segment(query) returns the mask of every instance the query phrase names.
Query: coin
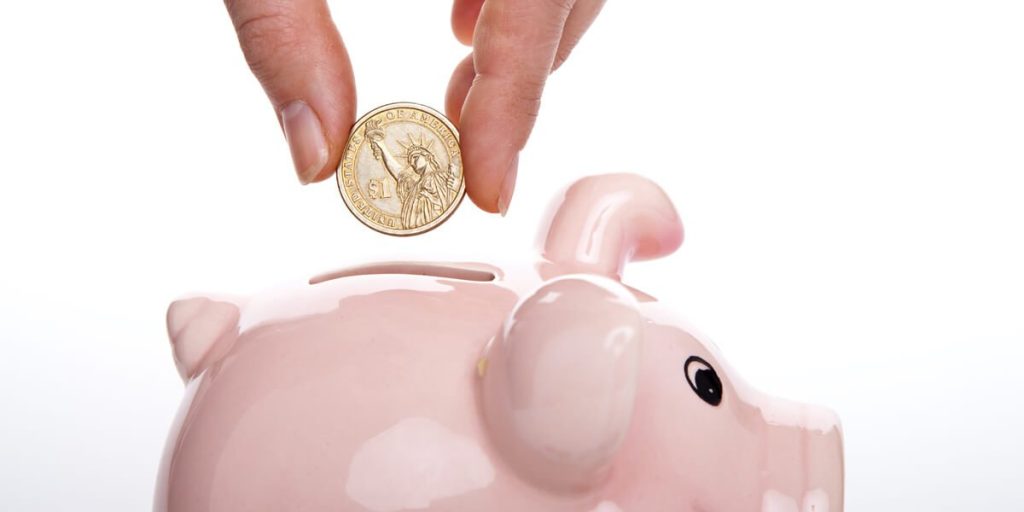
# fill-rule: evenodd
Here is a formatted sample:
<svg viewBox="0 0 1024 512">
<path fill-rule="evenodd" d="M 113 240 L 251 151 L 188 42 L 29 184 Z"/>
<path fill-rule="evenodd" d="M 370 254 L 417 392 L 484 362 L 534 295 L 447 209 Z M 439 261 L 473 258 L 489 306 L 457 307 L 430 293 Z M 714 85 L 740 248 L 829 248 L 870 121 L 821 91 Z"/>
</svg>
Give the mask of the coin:
<svg viewBox="0 0 1024 512">
<path fill-rule="evenodd" d="M 336 174 L 340 193 L 348 209 L 366 226 L 383 233 L 400 236 L 421 234 L 436 227 L 449 218 L 466 194 L 458 131 L 446 117 L 431 108 L 412 103 L 392 103 L 372 110 L 357 121 L 352 129 Z"/>
</svg>

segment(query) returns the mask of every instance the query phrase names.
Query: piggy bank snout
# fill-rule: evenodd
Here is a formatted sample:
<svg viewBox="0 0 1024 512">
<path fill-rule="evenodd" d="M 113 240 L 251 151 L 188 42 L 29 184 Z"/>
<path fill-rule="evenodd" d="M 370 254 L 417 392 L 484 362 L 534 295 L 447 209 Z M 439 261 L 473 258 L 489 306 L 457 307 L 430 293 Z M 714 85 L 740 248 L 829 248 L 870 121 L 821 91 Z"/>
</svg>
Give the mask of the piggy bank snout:
<svg viewBox="0 0 1024 512">
<path fill-rule="evenodd" d="M 808 458 L 804 471 L 804 480 L 809 483 L 804 499 L 804 508 L 812 510 L 841 510 L 843 502 L 844 463 L 842 431 L 838 416 L 830 409 L 814 406 L 806 406 L 811 422 L 803 432 Z"/>
<path fill-rule="evenodd" d="M 628 429 L 632 414 L 641 345 L 642 322 L 633 297 L 619 284 L 605 279 L 579 276 L 557 279 L 546 284 L 520 303 L 485 353 L 482 380 L 482 403 L 490 434 L 503 454 L 524 477 L 548 488 L 571 490 L 585 488 L 599 481 L 606 472 Z"/>
<path fill-rule="evenodd" d="M 787 500 L 798 505 L 800 510 L 842 510 L 844 468 L 842 432 L 838 417 L 833 411 L 825 408 L 779 400 L 765 411 L 768 425 L 765 434 L 767 461 L 764 476 L 766 509 L 770 509 L 778 504 L 768 503 L 774 500 Z"/>
</svg>

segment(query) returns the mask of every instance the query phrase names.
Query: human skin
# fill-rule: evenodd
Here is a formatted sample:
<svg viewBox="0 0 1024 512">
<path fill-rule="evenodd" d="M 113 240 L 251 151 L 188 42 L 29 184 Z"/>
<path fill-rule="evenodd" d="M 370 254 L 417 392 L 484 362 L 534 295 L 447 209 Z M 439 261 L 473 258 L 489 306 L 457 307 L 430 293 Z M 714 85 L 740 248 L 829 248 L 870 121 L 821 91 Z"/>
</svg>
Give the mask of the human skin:
<svg viewBox="0 0 1024 512">
<path fill-rule="evenodd" d="M 472 47 L 472 52 L 455 67 L 446 96 L 446 114 L 460 127 L 467 194 L 484 211 L 505 214 L 512 198 L 518 169 L 518 156 L 533 129 L 547 77 L 563 63 L 600 11 L 605 0 L 454 0 L 451 19 L 453 32 L 459 41 Z M 356 94 L 350 58 L 324 0 L 224 0 L 247 62 L 271 101 L 289 145 L 298 178 L 304 184 L 324 180 L 335 172 L 356 114 Z"/>
</svg>

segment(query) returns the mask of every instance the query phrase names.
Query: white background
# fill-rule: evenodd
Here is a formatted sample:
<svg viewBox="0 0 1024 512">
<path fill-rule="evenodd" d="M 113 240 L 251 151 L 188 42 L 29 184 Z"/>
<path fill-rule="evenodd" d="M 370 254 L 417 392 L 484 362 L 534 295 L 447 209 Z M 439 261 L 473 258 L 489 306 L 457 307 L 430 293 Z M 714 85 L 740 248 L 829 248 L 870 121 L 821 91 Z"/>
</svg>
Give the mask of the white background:
<svg viewBox="0 0 1024 512">
<path fill-rule="evenodd" d="M 483 214 L 467 201 L 446 225 L 423 237 L 395 239 L 375 234 L 350 217 L 332 181 L 300 188 L 272 110 L 245 65 L 221 2 L 4 2 L 0 15 L 0 510 L 146 510 L 166 432 L 182 394 L 162 325 L 166 304 L 180 294 L 196 291 L 248 293 L 285 280 L 363 261 L 392 258 L 485 260 L 530 254 L 541 212 L 556 190 L 581 175 L 617 171 L 641 172 L 667 188 L 688 228 L 683 249 L 667 259 L 629 266 L 626 281 L 665 300 L 712 338 L 747 380 L 769 392 L 833 407 L 845 422 L 848 511 L 1017 511 L 1024 501 L 1024 379 L 1021 375 L 1024 337 L 1024 13 L 1021 2 L 876 0 L 862 1 L 611 2 L 572 57 L 550 80 L 538 124 L 521 162 L 519 184 L 507 218 Z M 360 112 L 394 100 L 416 101 L 441 108 L 450 70 L 467 51 L 450 36 L 448 2 L 331 2 L 356 70 Z"/>
</svg>

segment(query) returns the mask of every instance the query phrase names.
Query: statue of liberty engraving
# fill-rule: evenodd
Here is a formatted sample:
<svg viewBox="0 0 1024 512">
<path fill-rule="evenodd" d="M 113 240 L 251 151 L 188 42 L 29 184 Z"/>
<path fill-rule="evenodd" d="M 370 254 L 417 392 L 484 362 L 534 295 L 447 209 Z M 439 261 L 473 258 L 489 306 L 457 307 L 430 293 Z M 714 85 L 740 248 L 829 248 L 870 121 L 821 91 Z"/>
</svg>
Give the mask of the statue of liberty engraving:
<svg viewBox="0 0 1024 512">
<path fill-rule="evenodd" d="M 448 208 L 458 195 L 461 176 L 457 167 L 450 163 L 446 169 L 441 168 L 436 156 L 431 150 L 434 141 L 431 139 L 425 142 L 422 136 L 418 142 L 408 135 L 408 143 L 398 140 L 402 150 L 396 159 L 385 143 L 385 130 L 380 125 L 379 119 L 366 122 L 365 137 L 372 149 L 375 159 L 381 162 L 384 167 L 397 183 L 396 192 L 401 204 L 400 218 L 403 228 L 410 229 L 426 225 L 441 216 Z"/>
</svg>

